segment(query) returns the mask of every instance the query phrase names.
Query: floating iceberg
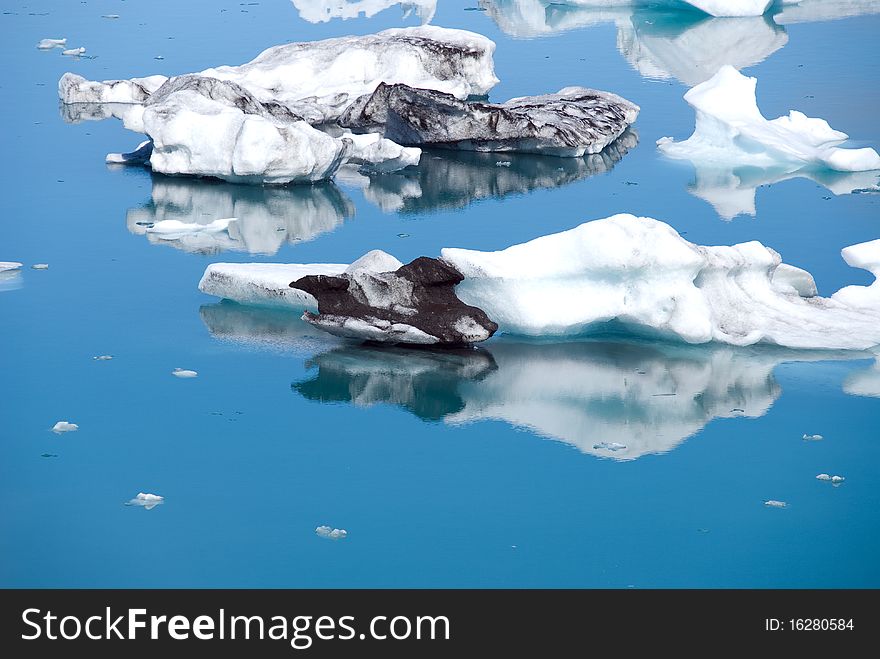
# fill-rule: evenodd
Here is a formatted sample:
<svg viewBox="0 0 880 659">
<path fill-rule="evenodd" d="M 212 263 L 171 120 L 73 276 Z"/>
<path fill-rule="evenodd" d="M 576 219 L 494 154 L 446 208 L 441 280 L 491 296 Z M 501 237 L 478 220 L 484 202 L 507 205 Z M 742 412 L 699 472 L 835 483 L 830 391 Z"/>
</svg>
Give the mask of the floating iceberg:
<svg viewBox="0 0 880 659">
<path fill-rule="evenodd" d="M 732 246 L 699 246 L 686 241 L 668 225 L 654 219 L 618 215 L 496 252 L 444 248 L 440 256 L 466 276 L 455 292 L 462 301 L 483 310 L 505 332 L 535 336 L 569 336 L 608 329 L 611 321 L 632 331 L 674 338 L 690 343 L 715 341 L 737 345 L 766 343 L 798 348 L 865 349 L 880 344 L 880 283 L 842 288 L 830 298 L 801 296 L 805 283 L 793 285 L 791 271 L 784 268 L 781 281 L 773 283 L 782 258 L 779 254 L 755 241 Z M 844 259 L 852 265 L 880 273 L 880 240 L 844 249 Z"/>
<path fill-rule="evenodd" d="M 823 353 L 762 348 L 744 348 L 621 341 L 583 341 L 552 343 L 515 341 L 503 337 L 478 348 L 441 350 L 378 346 L 337 346 L 306 360 L 307 376 L 291 385 L 293 392 L 307 399 L 327 403 L 349 403 L 363 408 L 383 403 L 398 406 L 425 420 L 457 425 L 496 420 L 572 446 L 584 453 L 615 460 L 632 460 L 644 455 L 668 452 L 718 418 L 761 418 L 783 392 L 774 375 L 774 368 L 785 362 L 855 358 L 849 353 Z"/>
<path fill-rule="evenodd" d="M 658 148 L 669 157 L 690 160 L 694 163 L 765 168 L 784 168 L 789 173 L 811 168 L 826 169 L 844 172 L 854 172 L 880 169 L 880 155 L 871 148 L 851 149 L 838 146 L 848 138 L 846 134 L 832 129 L 825 120 L 809 117 L 796 111 L 773 120 L 765 119 L 758 108 L 755 95 L 756 79 L 744 76 L 730 66 L 724 66 L 709 80 L 689 90 L 684 97 L 697 113 L 694 134 L 682 143 L 665 137 L 658 141 Z"/>
<path fill-rule="evenodd" d="M 694 7 L 707 14 L 717 17 L 751 17 L 763 15 L 773 5 L 775 0 L 681 0 L 685 3 Z"/>
<path fill-rule="evenodd" d="M 400 5 L 404 12 L 404 18 L 413 14 L 424 24 L 430 22 L 435 13 L 437 0 L 291 0 L 300 17 L 310 23 L 321 23 L 336 19 L 347 20 L 362 16 L 369 18 L 393 6 Z"/>
<path fill-rule="evenodd" d="M 345 529 L 332 528 L 329 526 L 323 525 L 316 528 L 315 532 L 318 536 L 330 539 L 341 539 L 347 537 L 348 533 Z"/>
<path fill-rule="evenodd" d="M 180 177 L 168 177 L 153 175 L 151 200 L 142 206 L 130 209 L 126 214 L 126 226 L 135 235 L 144 235 L 150 241 L 192 252 L 211 254 L 229 250 L 271 255 L 277 252 L 283 244 L 308 241 L 339 227 L 345 219 L 353 217 L 355 213 L 354 203 L 336 186 L 330 182 L 306 186 L 277 187 L 250 186 Z M 237 221 L 228 225 L 225 231 L 208 233 L 201 231 L 171 240 L 168 235 L 156 236 L 149 229 L 167 221 L 204 225 L 222 217 L 236 217 Z"/>
<path fill-rule="evenodd" d="M 82 47 L 76 48 L 63 50 L 61 54 L 65 56 L 69 56 L 78 57 L 86 53 L 86 48 Z"/>
<path fill-rule="evenodd" d="M 100 356 L 95 356 L 94 355 L 93 360 L 98 361 L 108 361 L 113 359 L 113 355 L 98 355 Z"/>
<path fill-rule="evenodd" d="M 788 504 L 785 502 L 777 500 L 771 500 L 764 501 L 764 505 L 768 507 L 781 508 L 785 508 Z"/>
<path fill-rule="evenodd" d="M 407 85 L 381 83 L 371 95 L 358 99 L 338 119 L 339 124 L 356 132 L 382 131 L 385 137 L 398 144 L 482 151 L 508 151 L 572 157 L 598 153 L 621 135 L 639 114 L 638 106 L 614 94 L 580 87 L 568 87 L 555 94 L 515 98 L 501 104 L 462 101 L 449 94 L 425 89 L 415 89 Z"/>
<path fill-rule="evenodd" d="M 870 270 L 876 278 L 870 286 L 847 286 L 828 298 L 816 295 L 815 283 L 806 271 L 783 264 L 779 254 L 756 241 L 730 246 L 699 246 L 684 240 L 672 227 L 656 220 L 623 214 L 583 224 L 571 230 L 546 236 L 495 253 L 453 248 L 442 249 L 440 258 L 465 277 L 454 291 L 460 302 L 483 311 L 505 333 L 556 338 L 623 330 L 695 343 L 717 342 L 739 345 L 762 343 L 798 348 L 864 350 L 880 344 L 880 239 L 845 248 L 842 252 L 847 264 Z M 340 264 L 285 265 L 281 264 L 211 264 L 198 285 L 203 292 L 242 303 L 304 308 L 314 312 L 315 298 L 305 291 L 285 290 L 288 283 L 309 275 L 339 275 L 347 267 Z M 373 272 L 388 272 L 393 268 L 381 263 Z"/>
<path fill-rule="evenodd" d="M 35 270 L 47 270 L 49 267 L 49 265 L 45 263 L 38 263 L 31 266 L 31 268 Z"/>
<path fill-rule="evenodd" d="M 193 370 L 184 369 L 180 368 L 175 368 L 172 372 L 173 375 L 179 378 L 194 378 L 198 376 L 197 372 Z"/>
<path fill-rule="evenodd" d="M 137 506 L 142 507 L 147 510 L 149 510 L 164 503 L 164 497 L 150 493 L 139 493 L 134 497 L 124 504 L 130 506 Z"/>
<path fill-rule="evenodd" d="M 498 81 L 494 74 L 492 57 L 496 44 L 483 36 L 467 31 L 428 26 L 389 29 L 373 35 L 343 37 L 320 41 L 284 44 L 267 49 L 249 63 L 208 69 L 197 75 L 236 83 L 262 103 L 276 103 L 314 124 L 334 120 L 349 103 L 360 96 L 371 93 L 382 82 L 397 83 L 449 93 L 459 98 L 487 93 Z M 63 103 L 143 103 L 167 79 L 161 76 L 120 81 L 91 82 L 69 73 L 59 81 L 59 95 Z"/>
<path fill-rule="evenodd" d="M 805 434 L 802 436 L 802 440 L 807 441 L 820 441 L 824 439 L 823 435 L 817 434 Z"/>
<path fill-rule="evenodd" d="M 236 222 L 238 218 L 225 218 L 212 221 L 206 224 L 192 223 L 187 223 L 176 220 L 164 220 L 156 223 L 146 229 L 147 233 L 155 236 L 161 240 L 169 240 L 173 241 L 190 236 L 204 234 L 214 234 L 223 232 L 227 232 L 229 226 L 231 222 Z"/>
<path fill-rule="evenodd" d="M 80 428 L 77 424 L 66 421 L 59 421 L 52 427 L 51 431 L 57 434 L 76 431 Z"/>
<path fill-rule="evenodd" d="M 785 24 L 820 21 L 826 21 L 880 13 L 880 2 L 876 0 L 789 0 L 780 3 L 779 10 L 772 19 L 779 24 Z"/>
<path fill-rule="evenodd" d="M 462 345 L 488 340 L 498 327 L 481 309 L 463 304 L 455 295 L 454 288 L 462 279 L 461 273 L 442 261 L 422 256 L 391 272 L 376 264 L 387 255 L 379 251 L 366 257 L 369 263 L 362 267 L 350 267 L 348 272 L 334 276 L 308 275 L 290 283 L 290 287 L 306 292 L 317 300 L 319 313 L 305 311 L 304 320 L 334 335 L 376 342 L 420 344 Z"/>
</svg>

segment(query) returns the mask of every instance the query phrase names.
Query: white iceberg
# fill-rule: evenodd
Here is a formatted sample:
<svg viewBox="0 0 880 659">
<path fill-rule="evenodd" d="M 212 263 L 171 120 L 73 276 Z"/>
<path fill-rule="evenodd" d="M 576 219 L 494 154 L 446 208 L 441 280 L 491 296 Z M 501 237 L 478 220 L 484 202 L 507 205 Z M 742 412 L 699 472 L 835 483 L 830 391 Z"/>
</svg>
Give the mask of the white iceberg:
<svg viewBox="0 0 880 659">
<path fill-rule="evenodd" d="M 108 361 L 113 359 L 113 355 L 101 355 L 93 357 L 93 360 L 98 361 Z"/>
<path fill-rule="evenodd" d="M 788 504 L 784 501 L 774 500 L 771 499 L 764 502 L 764 505 L 768 507 L 783 508 L 787 507 Z"/>
<path fill-rule="evenodd" d="M 318 536 L 335 540 L 347 537 L 348 533 L 345 529 L 332 528 L 329 526 L 323 525 L 316 528 L 315 532 Z"/>
<path fill-rule="evenodd" d="M 86 49 L 83 47 L 76 48 L 63 50 L 61 54 L 65 56 L 69 56 L 78 57 L 86 53 Z"/>
<path fill-rule="evenodd" d="M 66 421 L 59 421 L 52 427 L 51 431 L 57 434 L 76 431 L 80 428 L 77 424 Z"/>
<path fill-rule="evenodd" d="M 346 132 L 341 136 L 352 141 L 353 146 L 347 161 L 361 166 L 361 171 L 378 173 L 387 172 L 394 172 L 409 166 L 418 165 L 421 157 L 421 149 L 416 147 L 404 147 L 376 133 L 357 134 Z"/>
<path fill-rule="evenodd" d="M 762 16 L 773 5 L 775 0 L 681 0 L 707 14 L 717 17 L 747 17 Z"/>
<path fill-rule="evenodd" d="M 755 241 L 732 246 L 699 246 L 686 241 L 672 227 L 656 220 L 624 214 L 586 223 L 568 231 L 546 236 L 495 253 L 444 248 L 440 255 L 466 277 L 455 292 L 462 301 L 485 311 L 501 327 L 498 331 L 533 336 L 569 336 L 607 330 L 611 321 L 632 331 L 697 343 L 713 341 L 738 345 L 765 343 L 797 348 L 867 349 L 880 344 L 880 284 L 845 287 L 830 297 L 802 297 L 798 291 L 805 283 L 793 285 L 791 271 L 785 272 L 778 286 L 773 279 L 782 259 L 779 254 Z M 844 249 L 844 258 L 851 264 L 880 272 L 880 240 Z"/>
<path fill-rule="evenodd" d="M 758 108 L 755 93 L 757 80 L 743 75 L 731 66 L 724 66 L 709 80 L 689 90 L 684 97 L 696 112 L 695 130 L 691 137 L 681 143 L 665 137 L 658 140 L 658 148 L 669 157 L 690 160 L 694 163 L 765 168 L 785 168 L 789 173 L 808 167 L 846 172 L 854 172 L 880 169 L 880 155 L 872 148 L 849 149 L 838 146 L 848 138 L 846 134 L 832 129 L 826 121 L 795 111 L 773 120 L 765 119 Z"/>
<path fill-rule="evenodd" d="M 183 369 L 178 367 L 173 370 L 172 373 L 175 376 L 179 378 L 194 378 L 198 376 L 197 372 L 193 370 Z"/>
<path fill-rule="evenodd" d="M 824 473 L 820 473 L 815 477 L 817 480 L 824 481 L 831 481 L 832 477 L 828 474 Z"/>
<path fill-rule="evenodd" d="M 400 5 L 404 12 L 404 19 L 412 14 L 419 18 L 422 24 L 429 23 L 433 17 L 436 10 L 437 0 L 291 0 L 303 20 L 312 23 L 321 23 L 336 19 L 346 20 L 362 17 L 369 18 L 393 6 Z"/>
<path fill-rule="evenodd" d="M 45 263 L 38 263 L 31 266 L 31 268 L 35 270 L 47 270 L 49 267 L 49 265 Z"/>
<path fill-rule="evenodd" d="M 834 20 L 858 16 L 880 13 L 880 1 L 872 0 L 787 0 L 779 6 L 780 11 L 772 17 L 775 22 L 783 25 L 794 23 Z"/>
<path fill-rule="evenodd" d="M 260 102 L 280 104 L 313 124 L 334 120 L 356 97 L 370 93 L 382 82 L 398 83 L 450 93 L 459 98 L 487 93 L 499 80 L 495 77 L 492 58 L 496 44 L 485 37 L 468 31 L 428 26 L 389 29 L 372 35 L 342 37 L 320 41 L 284 44 L 267 49 L 250 62 L 239 66 L 224 66 L 204 70 L 198 75 L 236 83 L 249 92 Z M 119 103 L 140 104 L 167 79 L 162 76 L 100 82 L 88 81 L 72 74 L 65 74 L 59 82 L 59 95 L 63 103 Z"/>
<path fill-rule="evenodd" d="M 37 48 L 43 50 L 47 50 L 66 46 L 67 40 L 66 38 L 56 39 L 49 38 L 45 38 L 40 40 L 37 45 Z"/>
<path fill-rule="evenodd" d="M 206 224 L 192 223 L 187 223 L 172 219 L 159 221 L 146 229 L 146 233 L 154 235 L 161 240 L 178 240 L 183 237 L 205 233 L 210 234 L 226 232 L 231 222 L 236 222 L 238 218 L 224 218 L 214 220 Z"/>
<path fill-rule="evenodd" d="M 17 271 L 21 269 L 23 264 L 19 262 L 4 262 L 0 261 L 0 272 L 4 272 Z"/>
<path fill-rule="evenodd" d="M 162 496 L 150 493 L 139 493 L 134 497 L 124 504 L 130 506 L 137 506 L 142 507 L 147 510 L 149 510 L 164 503 L 164 497 Z"/>
<path fill-rule="evenodd" d="M 135 235 L 143 235 L 150 241 L 191 252 L 211 254 L 229 250 L 260 254 L 275 254 L 284 244 L 309 241 L 338 227 L 355 213 L 354 203 L 332 182 L 306 186 L 247 186 L 181 177 L 156 177 L 152 179 L 151 199 L 142 206 L 129 209 L 126 214 L 126 226 Z M 172 239 L 168 236 L 151 233 L 150 228 L 166 221 L 205 225 L 217 218 L 232 217 L 239 218 L 220 233 L 200 231 Z"/>
<path fill-rule="evenodd" d="M 805 434 L 802 436 L 802 440 L 807 441 L 820 441 L 825 438 L 820 434 Z"/>
<path fill-rule="evenodd" d="M 830 478 L 832 485 L 833 484 L 837 485 L 845 481 L 845 477 L 839 476 L 840 475 L 835 475 Z"/>
</svg>

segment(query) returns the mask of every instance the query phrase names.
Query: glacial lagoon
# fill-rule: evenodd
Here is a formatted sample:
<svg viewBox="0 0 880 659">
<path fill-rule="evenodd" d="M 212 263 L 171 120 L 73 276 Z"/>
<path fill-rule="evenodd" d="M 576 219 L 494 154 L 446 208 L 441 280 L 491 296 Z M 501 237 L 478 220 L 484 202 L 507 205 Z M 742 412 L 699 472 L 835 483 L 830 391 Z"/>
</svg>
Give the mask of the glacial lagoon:
<svg viewBox="0 0 880 659">
<path fill-rule="evenodd" d="M 360 3 L 362 11 L 328 15 L 319 1 L 89 3 L 34 2 L 4 10 L 3 148 L 0 259 L 24 264 L 0 273 L 0 343 L 4 368 L 0 454 L 0 585 L 7 587 L 878 587 L 880 476 L 880 377 L 875 353 L 689 345 L 620 334 L 555 342 L 500 335 L 474 349 L 438 351 L 361 346 L 325 335 L 289 311 L 247 307 L 201 294 L 196 287 L 207 264 L 218 262 L 348 263 L 374 248 L 406 261 L 450 247 L 495 250 L 621 212 L 658 218 L 696 244 L 725 246 L 757 239 L 814 276 L 821 296 L 873 277 L 844 263 L 840 249 L 880 237 L 877 175 L 704 168 L 663 156 L 654 143 L 666 135 L 682 141 L 693 133 L 694 112 L 681 97 L 727 62 L 758 78 L 758 105 L 768 119 L 797 109 L 851 135 L 847 146 L 877 148 L 879 3 L 808 0 L 767 17 L 715 18 L 676 9 L 623 5 L 605 11 L 530 0 L 459 2 Z M 637 123 L 607 151 L 580 159 L 426 150 L 417 169 L 369 177 L 352 170 L 316 186 L 258 187 L 153 174 L 142 168 L 105 165 L 104 155 L 134 149 L 138 138 L 115 120 L 89 121 L 58 106 L 57 81 L 67 70 L 97 80 L 186 72 L 248 61 L 268 46 L 422 24 L 472 30 L 496 42 L 494 102 L 580 84 L 617 93 L 642 107 Z M 202 224 L 237 216 L 227 232 L 168 239 L 147 230 L 164 219 Z M 62 37 L 87 51 L 79 58 L 34 47 L 41 39 Z M 76 432 L 50 432 L 60 419 L 78 425 Z M 324 525 L 348 532 L 334 539 L 314 531 Z M 815 479 L 823 473 L 845 476 L 840 485 Z M 195 370 L 197 377 L 174 377 L 174 369 Z"/>
</svg>

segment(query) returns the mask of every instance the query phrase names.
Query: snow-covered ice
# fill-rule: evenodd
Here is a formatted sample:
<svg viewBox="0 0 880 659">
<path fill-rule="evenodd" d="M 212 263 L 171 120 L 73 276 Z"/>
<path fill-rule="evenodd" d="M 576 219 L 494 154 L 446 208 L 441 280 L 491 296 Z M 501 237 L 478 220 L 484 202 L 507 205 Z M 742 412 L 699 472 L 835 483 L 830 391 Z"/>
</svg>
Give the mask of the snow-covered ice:
<svg viewBox="0 0 880 659">
<path fill-rule="evenodd" d="M 197 235 L 204 233 L 210 234 L 226 232 L 231 222 L 237 222 L 237 218 L 223 218 L 214 220 L 206 224 L 192 223 L 187 223 L 172 219 L 159 221 L 146 229 L 147 233 L 155 236 L 161 240 L 178 240 L 186 236 Z"/>
<path fill-rule="evenodd" d="M 784 501 L 774 500 L 771 499 L 764 502 L 764 505 L 768 507 L 783 508 L 787 507 L 788 504 Z"/>
<path fill-rule="evenodd" d="M 824 439 L 823 435 L 819 434 L 805 434 L 802 436 L 802 440 L 807 441 L 819 441 Z"/>
<path fill-rule="evenodd" d="M 824 473 L 820 473 L 815 477 L 817 480 L 824 481 L 831 481 L 832 477 L 828 474 Z"/>
<path fill-rule="evenodd" d="M 173 370 L 172 373 L 175 376 L 179 378 L 194 378 L 198 376 L 198 372 L 193 370 L 183 369 L 178 367 Z"/>
<path fill-rule="evenodd" d="M 207 294 L 245 304 L 317 311 L 317 302 L 314 297 L 307 293 L 290 287 L 290 283 L 304 276 L 314 274 L 336 275 L 345 271 L 349 264 L 277 264 L 255 263 L 214 263 L 207 267 L 198 285 L 199 290 Z"/>
<path fill-rule="evenodd" d="M 774 0 L 682 0 L 683 2 L 696 8 L 712 16 L 719 17 L 746 17 L 761 16 L 774 4 Z"/>
<path fill-rule="evenodd" d="M 412 14 L 416 16 L 424 24 L 430 22 L 436 10 L 437 0 L 291 0 L 302 19 L 311 23 L 321 23 L 336 19 L 346 20 L 362 17 L 369 18 L 391 7 L 399 5 L 403 10 L 405 18 Z"/>
<path fill-rule="evenodd" d="M 56 39 L 50 38 L 46 38 L 39 41 L 36 48 L 43 50 L 47 50 L 66 46 L 67 40 L 66 38 Z"/>
<path fill-rule="evenodd" d="M 63 50 L 61 54 L 65 56 L 71 56 L 78 57 L 86 53 L 86 47 L 78 47 L 76 48 Z"/>
<path fill-rule="evenodd" d="M 376 133 L 356 134 L 346 132 L 341 137 L 352 141 L 353 148 L 346 161 L 354 164 L 361 165 L 361 170 L 367 172 L 394 172 L 409 166 L 418 165 L 421 157 L 421 149 L 414 147 L 404 147 Z"/>
<path fill-rule="evenodd" d="M 658 148 L 669 157 L 690 160 L 699 165 L 749 166 L 768 169 L 777 168 L 789 173 L 805 168 L 827 169 L 844 172 L 854 172 L 880 169 L 880 155 L 872 148 L 844 148 L 839 146 L 848 138 L 846 134 L 832 129 L 826 121 L 793 110 L 787 115 L 771 120 L 765 119 L 758 108 L 755 92 L 757 80 L 743 75 L 731 66 L 724 66 L 709 80 L 689 90 L 683 97 L 696 112 L 695 131 L 689 139 L 677 142 L 668 137 L 658 139 Z"/>
<path fill-rule="evenodd" d="M 76 431 L 80 428 L 77 424 L 66 421 L 59 421 L 52 427 L 51 431 L 57 434 Z"/>
<path fill-rule="evenodd" d="M 45 263 L 38 263 L 31 266 L 31 268 L 35 270 L 47 270 L 49 267 L 49 265 Z"/>
<path fill-rule="evenodd" d="M 315 532 L 318 536 L 330 539 L 341 539 L 347 537 L 348 533 L 345 529 L 332 528 L 329 526 L 324 525 L 316 527 Z"/>
<path fill-rule="evenodd" d="M 714 341 L 738 345 L 765 343 L 797 348 L 867 349 L 880 344 L 880 282 L 843 288 L 829 298 L 800 296 L 807 284 L 801 274 L 795 287 L 790 271 L 775 285 L 774 274 L 781 262 L 781 255 L 755 241 L 731 246 L 699 246 L 685 240 L 670 226 L 657 220 L 621 214 L 495 252 L 445 248 L 440 255 L 466 276 L 455 292 L 463 302 L 484 310 L 504 332 L 534 336 L 570 336 L 604 330 L 611 320 L 632 330 L 694 343 Z M 880 240 L 844 249 L 846 262 L 876 272 L 880 269 Z"/>
</svg>

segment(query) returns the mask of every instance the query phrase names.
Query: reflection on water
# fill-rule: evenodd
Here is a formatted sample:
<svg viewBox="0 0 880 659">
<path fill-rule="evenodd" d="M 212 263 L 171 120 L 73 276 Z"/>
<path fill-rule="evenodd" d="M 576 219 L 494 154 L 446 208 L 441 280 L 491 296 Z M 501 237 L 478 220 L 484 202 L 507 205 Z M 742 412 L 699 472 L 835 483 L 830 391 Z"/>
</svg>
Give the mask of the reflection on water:
<svg viewBox="0 0 880 659">
<path fill-rule="evenodd" d="M 619 138 L 600 153 L 577 158 L 559 158 L 537 155 L 444 151 L 424 151 L 419 166 L 409 168 L 396 173 L 365 176 L 348 169 L 337 176 L 338 183 L 362 188 L 365 198 L 386 212 L 419 213 L 441 209 L 459 208 L 481 199 L 527 193 L 535 189 L 559 187 L 591 176 L 608 172 L 639 140 L 634 130 L 627 130 Z"/>
<path fill-rule="evenodd" d="M 794 178 L 807 178 L 826 188 L 835 195 L 850 194 L 854 192 L 880 192 L 880 172 L 874 171 L 852 172 L 839 172 L 806 168 L 789 171 L 782 169 L 765 169 L 753 167 L 719 167 L 697 163 L 693 163 L 695 167 L 695 180 L 688 188 L 691 194 L 710 203 L 722 219 L 729 220 L 738 215 L 756 215 L 756 206 L 755 195 L 757 188 Z"/>
<path fill-rule="evenodd" d="M 846 393 L 853 395 L 880 398 L 880 356 L 878 356 L 871 368 L 850 374 L 844 382 L 843 388 Z"/>
<path fill-rule="evenodd" d="M 311 23 L 321 23 L 336 19 L 346 20 L 362 16 L 369 18 L 391 7 L 399 5 L 404 13 L 404 18 L 413 14 L 423 23 L 429 22 L 435 13 L 437 0 L 291 0 L 301 19 Z"/>
<path fill-rule="evenodd" d="M 542 0 L 482 0 L 481 4 L 504 32 L 519 37 L 535 37 L 611 22 L 617 27 L 617 47 L 622 56 L 644 77 L 656 79 L 676 78 L 688 86 L 693 86 L 710 78 L 725 63 L 740 69 L 758 64 L 788 42 L 786 31 L 769 17 L 713 18 L 699 12 L 641 9 L 625 4 L 604 7 L 569 5 Z"/>
<path fill-rule="evenodd" d="M 254 254 L 275 254 L 283 244 L 311 240 L 324 233 L 335 230 L 344 220 L 354 216 L 355 210 L 352 201 L 333 183 L 279 187 L 248 186 L 193 178 L 181 178 L 152 175 L 151 200 L 142 206 L 130 209 L 126 215 L 127 228 L 133 233 L 146 236 L 153 243 L 167 244 L 189 252 L 214 253 L 229 250 L 245 251 Z M 238 218 L 230 224 L 228 230 L 214 233 L 200 232 L 175 237 L 171 240 L 149 231 L 151 225 L 164 220 L 175 220 L 189 224 L 207 225 L 219 218 Z"/>
<path fill-rule="evenodd" d="M 609 341 L 544 344 L 501 341 L 478 350 L 449 353 L 428 350 L 344 345 L 310 358 L 305 366 L 316 371 L 309 378 L 292 384 L 293 391 L 307 398 L 323 402 L 350 402 L 364 407 L 382 402 L 400 406 L 424 419 L 456 424 L 498 419 L 548 438 L 568 443 L 584 453 L 621 460 L 632 460 L 644 455 L 668 452 L 716 418 L 763 416 L 782 392 L 772 372 L 782 362 L 845 358 L 844 354 L 767 350 L 747 350 L 725 347 L 711 348 Z"/>
<path fill-rule="evenodd" d="M 0 271 L 0 292 L 15 290 L 22 287 L 22 279 L 20 270 L 10 270 L 8 271 Z"/>
</svg>

